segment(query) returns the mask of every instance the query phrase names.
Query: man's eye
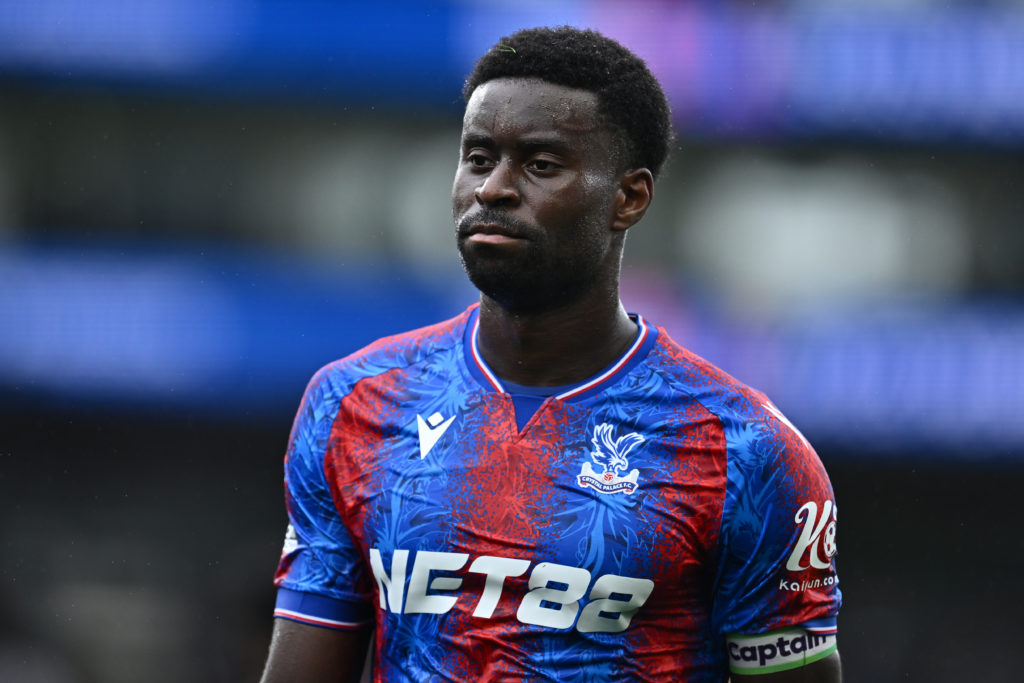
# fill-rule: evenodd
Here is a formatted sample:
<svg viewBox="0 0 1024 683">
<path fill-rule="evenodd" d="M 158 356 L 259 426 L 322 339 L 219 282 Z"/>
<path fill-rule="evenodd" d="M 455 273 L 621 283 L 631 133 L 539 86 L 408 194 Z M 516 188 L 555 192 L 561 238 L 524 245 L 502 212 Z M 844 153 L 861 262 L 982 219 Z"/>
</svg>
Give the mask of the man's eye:
<svg viewBox="0 0 1024 683">
<path fill-rule="evenodd" d="M 563 167 L 558 162 L 547 159 L 535 159 L 530 161 L 528 165 L 530 169 L 540 173 L 552 173 Z"/>
<path fill-rule="evenodd" d="M 475 153 L 468 155 L 467 160 L 469 164 L 475 167 L 484 167 L 490 164 L 490 159 L 484 155 Z"/>
</svg>

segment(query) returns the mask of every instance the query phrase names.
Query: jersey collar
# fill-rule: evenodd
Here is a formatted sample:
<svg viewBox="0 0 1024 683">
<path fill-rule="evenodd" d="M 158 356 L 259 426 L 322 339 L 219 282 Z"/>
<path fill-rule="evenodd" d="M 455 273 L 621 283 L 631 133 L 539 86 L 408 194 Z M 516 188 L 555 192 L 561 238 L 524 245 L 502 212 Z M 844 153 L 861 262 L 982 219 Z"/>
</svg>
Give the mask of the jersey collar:
<svg viewBox="0 0 1024 683">
<path fill-rule="evenodd" d="M 630 314 L 631 318 L 637 323 L 638 329 L 636 337 L 630 347 L 614 362 L 597 374 L 579 383 L 557 388 L 558 392 L 553 397 L 560 400 L 579 400 L 595 394 L 623 376 L 644 359 L 654 345 L 658 333 L 656 328 L 651 328 L 640 314 Z M 466 364 L 474 378 L 487 389 L 502 393 L 510 393 L 505 385 L 487 364 L 480 353 L 477 341 L 479 329 L 479 308 L 475 307 L 471 312 L 465 328 L 463 348 Z"/>
</svg>

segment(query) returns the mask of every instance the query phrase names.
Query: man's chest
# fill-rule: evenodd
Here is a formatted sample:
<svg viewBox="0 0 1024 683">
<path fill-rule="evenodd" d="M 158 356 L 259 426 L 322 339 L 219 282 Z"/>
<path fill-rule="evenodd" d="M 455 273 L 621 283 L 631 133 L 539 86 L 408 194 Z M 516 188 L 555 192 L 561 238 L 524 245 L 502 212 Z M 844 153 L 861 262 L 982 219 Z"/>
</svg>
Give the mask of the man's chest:
<svg viewBox="0 0 1024 683">
<path fill-rule="evenodd" d="M 476 403 L 341 416 L 328 456 L 327 472 L 344 521 L 367 560 L 390 611 L 444 613 L 455 608 L 485 618 L 514 611 L 519 620 L 565 629 L 578 615 L 557 606 L 589 600 L 596 607 L 579 615 L 577 627 L 612 630 L 629 625 L 622 614 L 638 607 L 654 592 L 670 600 L 694 599 L 677 587 L 702 583 L 718 532 L 725 475 L 724 449 L 713 426 L 700 416 L 642 410 L 620 405 L 545 405 L 519 433 L 508 397 L 493 394 Z"/>
</svg>

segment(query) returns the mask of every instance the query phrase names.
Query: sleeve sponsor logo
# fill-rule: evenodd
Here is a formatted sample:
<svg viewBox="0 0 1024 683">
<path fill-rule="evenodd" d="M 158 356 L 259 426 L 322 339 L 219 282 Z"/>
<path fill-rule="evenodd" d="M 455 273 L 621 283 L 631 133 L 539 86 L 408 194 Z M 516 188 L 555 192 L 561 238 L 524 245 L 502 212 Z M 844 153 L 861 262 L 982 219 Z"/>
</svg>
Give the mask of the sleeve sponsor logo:
<svg viewBox="0 0 1024 683">
<path fill-rule="evenodd" d="M 778 631 L 754 636 L 727 636 L 726 646 L 731 672 L 742 674 L 767 674 L 802 667 L 829 656 L 837 649 L 837 640 L 835 631 L 819 632 L 801 628 Z"/>
<path fill-rule="evenodd" d="M 822 507 L 820 516 L 817 503 L 810 501 L 805 503 L 797 512 L 794 519 L 797 524 L 802 524 L 801 533 L 786 563 L 786 569 L 793 572 L 809 569 L 829 569 L 831 565 L 831 558 L 837 553 L 836 534 L 837 508 L 832 500 L 827 500 Z"/>
<path fill-rule="evenodd" d="M 577 631 L 615 633 L 624 631 L 652 593 L 655 584 L 652 580 L 606 574 L 592 582 L 592 574 L 586 569 L 545 562 L 535 564 L 529 574 L 527 591 L 522 597 L 515 612 L 518 622 L 562 630 L 575 627 Z M 370 564 L 377 584 L 380 609 L 396 614 L 445 614 L 466 596 L 459 594 L 463 579 L 452 575 L 433 575 L 434 571 L 453 573 L 463 570 L 469 561 L 469 555 L 464 553 L 417 551 L 409 572 L 409 550 L 397 549 L 392 553 L 389 572 L 385 567 L 380 549 L 370 548 Z M 487 576 L 472 615 L 477 618 L 490 619 L 504 596 L 506 579 L 525 575 L 532 563 L 525 559 L 490 556 L 478 556 L 470 563 L 466 571 Z"/>
<path fill-rule="evenodd" d="M 795 580 L 791 580 L 784 578 L 780 579 L 779 587 L 779 591 L 802 592 L 811 589 L 815 589 L 834 585 L 838 582 L 838 578 L 833 574 L 826 577 L 800 581 Z"/>
</svg>

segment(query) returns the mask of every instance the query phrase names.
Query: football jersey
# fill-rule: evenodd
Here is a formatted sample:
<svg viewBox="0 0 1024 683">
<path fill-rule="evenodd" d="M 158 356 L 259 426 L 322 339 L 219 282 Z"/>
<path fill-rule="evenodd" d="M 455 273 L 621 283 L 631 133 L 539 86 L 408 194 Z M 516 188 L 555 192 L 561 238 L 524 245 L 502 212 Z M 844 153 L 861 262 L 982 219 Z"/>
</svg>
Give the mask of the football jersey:
<svg viewBox="0 0 1024 683">
<path fill-rule="evenodd" d="M 450 321 L 377 342 L 318 371 L 307 388 L 292 431 L 284 470 L 290 528 L 276 577 L 278 596 L 275 616 L 330 628 L 373 628 L 375 680 L 519 681 L 725 681 L 732 665 L 766 665 L 767 645 L 746 647 L 726 636 L 747 636 L 797 626 L 833 637 L 841 597 L 834 565 L 836 508 L 828 477 L 810 445 L 766 398 L 683 348 L 636 315 L 637 339 L 621 358 L 587 382 L 542 392 L 506 387 L 486 365 L 476 346 L 479 308 L 474 306 Z"/>
</svg>

